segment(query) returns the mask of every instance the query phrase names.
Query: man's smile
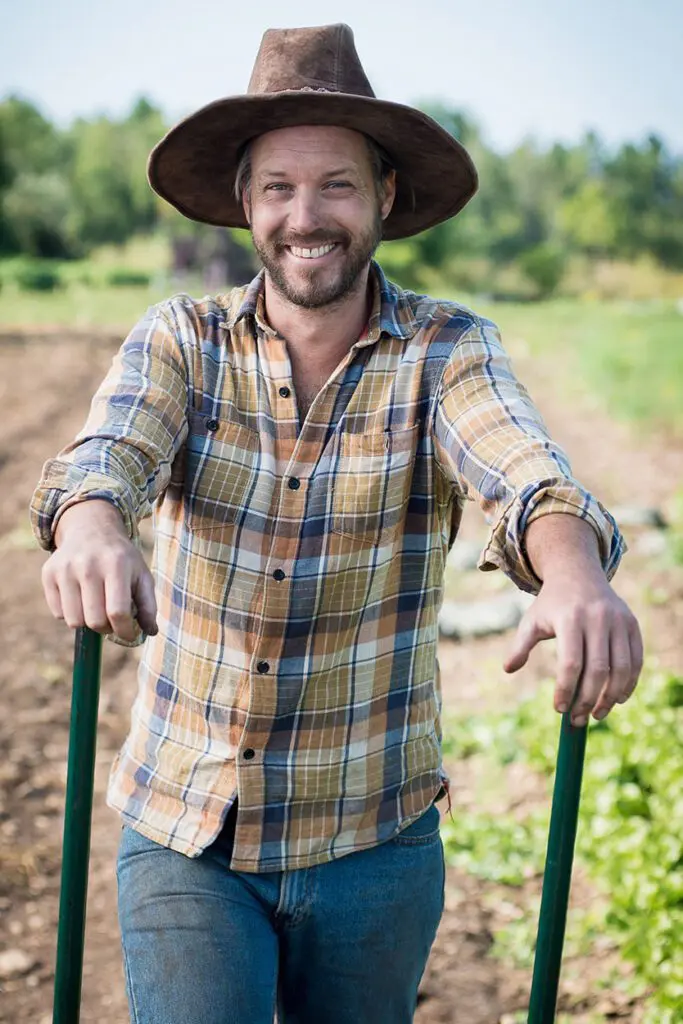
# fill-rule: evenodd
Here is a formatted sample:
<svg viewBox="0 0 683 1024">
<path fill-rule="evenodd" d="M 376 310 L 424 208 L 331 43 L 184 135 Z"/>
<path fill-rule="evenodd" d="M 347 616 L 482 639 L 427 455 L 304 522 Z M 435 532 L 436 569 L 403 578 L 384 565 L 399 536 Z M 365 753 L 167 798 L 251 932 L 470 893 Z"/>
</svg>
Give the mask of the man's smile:
<svg viewBox="0 0 683 1024">
<path fill-rule="evenodd" d="M 331 243 L 313 248 L 286 246 L 286 251 L 292 256 L 298 259 L 303 259 L 309 261 L 321 261 L 338 248 L 338 243 Z"/>
</svg>

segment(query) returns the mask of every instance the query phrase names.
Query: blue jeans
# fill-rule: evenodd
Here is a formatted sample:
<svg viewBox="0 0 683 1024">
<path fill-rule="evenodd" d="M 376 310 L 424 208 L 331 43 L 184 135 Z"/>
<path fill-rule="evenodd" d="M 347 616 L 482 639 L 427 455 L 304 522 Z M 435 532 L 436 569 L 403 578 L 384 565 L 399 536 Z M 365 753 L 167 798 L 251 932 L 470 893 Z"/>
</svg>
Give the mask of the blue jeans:
<svg viewBox="0 0 683 1024">
<path fill-rule="evenodd" d="M 229 849 L 215 842 L 194 860 L 154 843 L 127 826 L 123 828 L 118 857 L 119 912 L 128 998 L 132 1024 L 273 1024 L 276 1008 L 278 1024 L 409 1024 L 414 1018 L 418 988 L 443 910 L 445 872 L 438 808 L 434 805 L 396 837 L 377 846 L 310 868 L 281 872 L 250 874 L 229 869 Z"/>
</svg>

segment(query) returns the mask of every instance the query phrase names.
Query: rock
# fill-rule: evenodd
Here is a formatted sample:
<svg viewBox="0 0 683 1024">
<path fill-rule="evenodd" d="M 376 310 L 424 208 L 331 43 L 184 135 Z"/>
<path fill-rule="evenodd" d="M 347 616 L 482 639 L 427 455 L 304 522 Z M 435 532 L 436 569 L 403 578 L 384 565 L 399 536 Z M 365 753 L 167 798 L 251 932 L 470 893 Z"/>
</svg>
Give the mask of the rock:
<svg viewBox="0 0 683 1024">
<path fill-rule="evenodd" d="M 464 639 L 501 633 L 516 627 L 529 604 L 533 601 L 533 596 L 519 591 L 505 594 L 490 600 L 478 602 L 444 602 L 439 615 L 439 628 L 442 636 Z"/>
<path fill-rule="evenodd" d="M 661 530 L 668 527 L 667 522 L 659 509 L 645 506 L 631 506 L 625 505 L 615 507 L 610 510 L 617 523 L 621 527 L 649 527 Z"/>
<path fill-rule="evenodd" d="M 481 552 L 481 545 L 475 542 L 467 541 L 462 540 L 454 543 L 448 555 L 447 562 L 448 567 L 458 571 L 468 571 L 476 569 Z"/>
<path fill-rule="evenodd" d="M 37 959 L 20 949 L 16 948 L 0 952 L 0 980 L 6 980 L 28 974 L 31 971 L 38 965 Z"/>
</svg>

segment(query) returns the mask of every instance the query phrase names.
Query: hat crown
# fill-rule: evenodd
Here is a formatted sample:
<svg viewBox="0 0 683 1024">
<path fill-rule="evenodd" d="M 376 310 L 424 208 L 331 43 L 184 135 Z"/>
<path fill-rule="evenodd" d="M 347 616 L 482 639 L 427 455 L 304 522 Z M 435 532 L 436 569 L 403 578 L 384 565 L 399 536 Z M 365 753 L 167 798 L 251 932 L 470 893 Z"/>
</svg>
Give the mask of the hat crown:
<svg viewBox="0 0 683 1024">
<path fill-rule="evenodd" d="M 298 91 L 317 91 L 342 93 L 374 98 L 374 93 L 358 57 L 351 28 L 346 23 L 311 28 L 269 29 L 264 33 L 247 90 L 248 95 Z"/>
</svg>

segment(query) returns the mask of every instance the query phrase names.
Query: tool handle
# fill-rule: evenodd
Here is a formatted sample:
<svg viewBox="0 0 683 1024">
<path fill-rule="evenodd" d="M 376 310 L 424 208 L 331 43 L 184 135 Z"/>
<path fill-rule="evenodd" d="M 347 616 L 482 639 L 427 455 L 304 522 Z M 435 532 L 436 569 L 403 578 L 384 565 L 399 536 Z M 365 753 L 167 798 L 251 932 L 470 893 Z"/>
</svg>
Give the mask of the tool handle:
<svg viewBox="0 0 683 1024">
<path fill-rule="evenodd" d="M 89 857 L 102 644 L 102 636 L 86 627 L 76 629 L 66 793 L 54 999 L 53 1024 L 79 1024 Z"/>
<path fill-rule="evenodd" d="M 562 717 L 550 824 L 529 1009 L 528 1024 L 554 1024 L 575 842 L 588 726 L 572 727 L 569 710 Z"/>
</svg>

